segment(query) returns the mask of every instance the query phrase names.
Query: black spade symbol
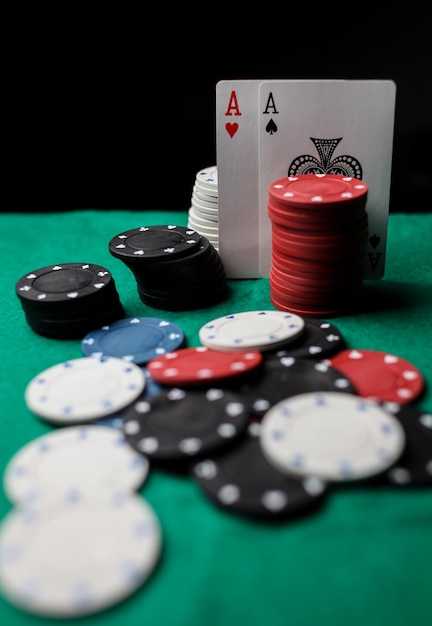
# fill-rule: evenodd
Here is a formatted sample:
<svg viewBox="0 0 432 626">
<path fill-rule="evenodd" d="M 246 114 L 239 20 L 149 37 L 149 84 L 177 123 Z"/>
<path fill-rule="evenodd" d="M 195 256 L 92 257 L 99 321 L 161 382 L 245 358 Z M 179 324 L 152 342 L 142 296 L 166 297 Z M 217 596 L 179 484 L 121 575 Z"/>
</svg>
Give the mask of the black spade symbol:
<svg viewBox="0 0 432 626">
<path fill-rule="evenodd" d="M 277 132 L 277 126 L 273 120 L 274 119 L 271 119 L 266 126 L 266 132 L 272 135 L 273 134 Z"/>
</svg>

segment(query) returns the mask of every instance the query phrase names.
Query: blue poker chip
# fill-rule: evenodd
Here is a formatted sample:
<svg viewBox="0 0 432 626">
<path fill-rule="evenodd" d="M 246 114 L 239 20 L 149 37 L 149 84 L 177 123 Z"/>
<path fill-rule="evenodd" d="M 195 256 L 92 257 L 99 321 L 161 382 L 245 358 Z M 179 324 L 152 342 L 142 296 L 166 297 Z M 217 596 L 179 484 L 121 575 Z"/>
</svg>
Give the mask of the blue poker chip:
<svg viewBox="0 0 432 626">
<path fill-rule="evenodd" d="M 142 317 L 134 317 L 121 319 L 90 332 L 82 339 L 81 346 L 82 351 L 85 356 L 114 356 L 142 366 L 155 357 L 175 350 L 183 345 L 185 340 L 184 332 L 178 325 L 164 318 Z"/>
</svg>

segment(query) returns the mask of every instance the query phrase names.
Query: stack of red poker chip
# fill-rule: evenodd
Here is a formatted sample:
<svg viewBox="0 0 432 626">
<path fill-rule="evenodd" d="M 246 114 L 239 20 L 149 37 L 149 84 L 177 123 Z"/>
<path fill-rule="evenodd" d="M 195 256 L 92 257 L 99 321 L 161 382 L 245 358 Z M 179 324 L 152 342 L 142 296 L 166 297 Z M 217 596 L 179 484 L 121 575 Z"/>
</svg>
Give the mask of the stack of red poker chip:
<svg viewBox="0 0 432 626">
<path fill-rule="evenodd" d="M 270 300 L 277 309 L 315 317 L 342 315 L 354 310 L 359 302 L 362 289 L 368 233 L 368 219 L 366 209 L 368 186 L 364 181 L 355 178 L 333 174 L 307 174 L 283 178 L 275 181 L 269 187 L 268 212 L 272 225 L 272 251 L 270 275 Z"/>
</svg>

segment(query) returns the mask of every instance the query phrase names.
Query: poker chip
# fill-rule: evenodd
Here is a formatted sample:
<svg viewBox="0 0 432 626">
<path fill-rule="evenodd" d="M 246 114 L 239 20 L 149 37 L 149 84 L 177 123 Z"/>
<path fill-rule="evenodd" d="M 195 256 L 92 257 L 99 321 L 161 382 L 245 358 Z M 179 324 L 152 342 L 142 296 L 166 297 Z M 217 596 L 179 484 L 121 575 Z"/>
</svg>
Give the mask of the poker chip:
<svg viewBox="0 0 432 626">
<path fill-rule="evenodd" d="M 254 350 L 263 351 L 282 346 L 300 336 L 304 329 L 304 321 L 302 317 L 294 314 L 270 310 L 256 310 L 229 314 L 206 323 L 199 329 L 199 339 L 204 346 L 223 351 L 241 351 Z"/>
<path fill-rule="evenodd" d="M 85 317 L 71 319 L 66 316 L 58 319 L 44 319 L 32 314 L 25 312 L 25 319 L 34 332 L 46 337 L 57 339 L 82 339 L 89 331 L 102 325 L 109 324 L 124 317 L 124 310 L 121 304 L 119 303 L 112 307 L 104 308 L 102 313 L 89 314 Z"/>
<path fill-rule="evenodd" d="M 278 350 L 275 355 L 279 357 L 290 356 L 297 358 L 312 358 L 316 359 L 332 355 L 346 348 L 346 341 L 341 332 L 336 325 L 322 319 L 304 317 L 304 330 L 300 337 L 289 344 L 286 348 Z"/>
<path fill-rule="evenodd" d="M 300 394 L 281 401 L 268 410 L 263 418 L 260 442 L 264 454 L 271 464 L 282 472 L 302 476 L 315 475 L 327 481 L 353 481 L 377 475 L 388 469 L 400 458 L 405 446 L 405 436 L 404 431 L 398 420 L 383 409 L 374 401 L 349 394 L 328 391 Z"/>
<path fill-rule="evenodd" d="M 363 181 L 352 177 L 329 174 L 305 174 L 296 176 L 291 176 L 276 180 L 269 187 L 269 194 L 272 199 L 293 206 L 305 207 L 309 209 L 330 209 L 341 204 L 353 203 L 360 198 L 362 207 L 369 186 Z"/>
<path fill-rule="evenodd" d="M 111 273 L 105 268 L 99 265 L 84 263 L 64 263 L 40 268 L 32 271 L 19 279 L 16 284 L 16 292 L 21 301 L 31 301 L 40 305 L 48 303 L 81 302 L 85 298 L 91 299 L 112 284 L 113 279 Z"/>
<path fill-rule="evenodd" d="M 218 195 L 217 188 L 211 189 L 204 188 L 200 186 L 195 183 L 193 186 L 191 199 L 194 199 L 206 205 L 217 206 L 218 202 Z"/>
<path fill-rule="evenodd" d="M 12 502 L 31 505 L 45 501 L 47 497 L 56 496 L 63 500 L 80 499 L 84 493 L 99 493 L 103 491 L 136 490 L 142 485 L 148 475 L 149 463 L 144 456 L 137 453 L 128 446 L 122 433 L 116 432 L 113 428 L 84 425 L 65 427 L 37 438 L 22 447 L 10 460 L 5 469 L 3 483 L 6 494 Z"/>
<path fill-rule="evenodd" d="M 397 403 L 383 403 L 383 408 L 399 420 L 405 433 L 406 443 L 403 453 L 394 466 L 381 475 L 376 482 L 405 488 L 415 486 L 432 486 L 432 414 L 413 405 L 401 405 Z"/>
<path fill-rule="evenodd" d="M 315 273 L 312 265 L 305 266 L 299 270 L 294 260 L 288 260 L 285 256 L 285 263 L 280 264 L 275 253 L 274 255 L 270 273 L 275 284 L 280 284 L 289 288 L 301 288 L 324 292 L 333 289 L 338 289 L 343 274 L 341 271 L 325 274 Z M 354 272 L 354 267 L 351 266 L 350 284 L 359 285 L 363 279 L 363 267 L 358 267 Z"/>
<path fill-rule="evenodd" d="M 324 362 L 311 359 L 299 359 L 289 355 L 285 356 L 266 352 L 258 375 L 243 383 L 236 389 L 240 392 L 244 402 L 248 405 L 251 415 L 261 419 L 269 409 L 277 403 L 292 396 L 308 392 L 329 391 L 355 394 L 355 388 L 347 377 L 338 370 Z"/>
<path fill-rule="evenodd" d="M 99 265 L 84 263 L 63 263 L 33 270 L 17 281 L 15 290 L 23 309 L 26 321 L 33 331 L 46 337 L 70 339 L 81 338 L 92 329 L 124 317 L 124 312 L 114 280 L 109 270 Z"/>
<path fill-rule="evenodd" d="M 152 291 L 163 291 L 167 293 L 174 288 L 188 293 L 189 287 L 198 283 L 205 288 L 205 280 L 207 276 L 210 282 L 214 281 L 216 275 L 224 270 L 220 256 L 208 238 L 201 236 L 200 245 L 186 256 L 177 258 L 168 257 L 151 265 L 151 272 L 144 268 L 141 272 L 138 266 L 131 267 L 139 287 Z"/>
<path fill-rule="evenodd" d="M 203 219 L 196 216 L 193 210 L 189 210 L 189 216 L 188 221 L 189 225 L 197 230 L 201 235 L 205 235 L 207 237 L 213 237 L 218 241 L 219 228 L 214 221 L 208 220 Z"/>
<path fill-rule="evenodd" d="M 107 416 L 125 408 L 135 400 L 145 388 L 145 377 L 141 369 L 136 365 L 115 357 L 82 357 L 57 364 L 41 372 L 28 383 L 25 392 L 25 401 L 29 409 L 48 422 L 60 424 L 76 424 Z"/>
<path fill-rule="evenodd" d="M 81 346 L 84 356 L 114 356 L 138 364 L 145 364 L 153 358 L 179 348 L 185 341 L 184 331 L 176 324 L 164 318 L 146 317 L 134 317 L 120 320 L 88 333 L 82 340 Z"/>
<path fill-rule="evenodd" d="M 272 263 L 271 270 L 274 266 L 281 272 L 289 278 L 289 274 L 302 278 L 315 279 L 316 283 L 323 284 L 329 280 L 331 284 L 342 285 L 349 285 L 348 279 L 350 279 L 354 276 L 363 278 L 363 259 L 354 259 L 350 262 L 346 261 L 342 266 L 337 260 L 327 259 L 325 263 L 317 259 L 307 259 L 297 258 L 285 252 L 281 253 L 277 250 L 273 248 L 272 255 Z"/>
<path fill-rule="evenodd" d="M 263 357 L 260 351 L 250 351 L 238 353 L 217 351 L 204 346 L 176 350 L 148 361 L 147 368 L 152 378 L 163 385 L 184 386 L 214 383 L 228 379 L 237 378 L 257 368 L 261 364 Z"/>
<path fill-rule="evenodd" d="M 273 225 L 278 225 L 289 229 L 291 233 L 299 232 L 317 234 L 324 234 L 334 227 L 338 233 L 344 232 L 349 233 L 357 229 L 358 225 L 363 224 L 366 216 L 362 207 L 350 207 L 350 210 L 343 210 L 345 205 L 341 205 L 338 211 L 333 210 L 329 213 L 321 210 L 317 211 L 312 211 L 308 208 L 291 207 L 288 203 L 274 203 L 270 197 L 268 204 L 268 213 Z"/>
<path fill-rule="evenodd" d="M 282 311 L 288 311 L 299 316 L 318 317 L 336 317 L 350 312 L 354 313 L 356 309 L 357 300 L 348 301 L 344 303 L 343 314 L 340 307 L 331 303 L 330 304 L 319 302 L 313 303 L 306 303 L 302 300 L 299 304 L 299 301 L 285 295 L 282 296 L 278 293 L 270 293 L 270 302 L 278 309 Z"/>
<path fill-rule="evenodd" d="M 203 168 L 203 169 L 197 172 L 195 181 L 196 187 L 205 191 L 216 192 L 218 187 L 217 166 L 214 165 L 207 168 Z"/>
<path fill-rule="evenodd" d="M 196 216 L 204 219 L 206 218 L 215 222 L 218 222 L 218 214 L 219 216 L 217 196 L 213 198 L 209 196 L 205 199 L 194 194 L 193 193 L 191 200 L 191 206 L 189 210 L 193 212 Z"/>
<path fill-rule="evenodd" d="M 193 466 L 192 475 L 204 494 L 223 509 L 240 514 L 274 519 L 285 518 L 311 511 L 323 501 L 328 491 L 327 483 L 319 478 L 311 476 L 301 477 L 287 476 L 270 464 L 262 452 L 259 439 L 261 425 L 253 421 L 249 426 L 247 432 L 237 445 L 228 451 L 201 460 Z"/>
<path fill-rule="evenodd" d="M 28 612 L 42 616 L 63 618 L 76 617 L 92 614 L 112 606 L 129 596 L 146 582 L 156 567 L 161 553 L 162 533 L 158 517 L 150 505 L 142 498 L 119 493 L 115 496 L 105 493 L 95 497 L 94 493 L 66 503 L 55 499 L 40 506 L 14 508 L 3 521 L 0 530 L 0 548 L 2 555 L 0 563 L 0 585 L 5 596 L 14 604 Z"/>
<path fill-rule="evenodd" d="M 354 298 L 356 294 L 356 290 L 355 286 L 351 289 L 342 295 L 338 290 L 330 287 L 326 291 L 310 286 L 301 286 L 283 283 L 271 271 L 270 276 L 272 283 L 273 294 L 280 298 L 295 301 L 299 304 L 326 305 L 337 305 L 342 301 L 346 301 L 348 297 Z"/>
<path fill-rule="evenodd" d="M 180 256 L 186 254 L 200 243 L 200 235 L 192 229 L 169 224 L 170 225 L 158 225 L 142 226 L 122 232 L 111 238 L 109 242 L 109 251 L 116 258 L 132 260 L 137 260 L 141 263 L 145 262 L 149 260 L 153 262 L 159 258 Z"/>
<path fill-rule="evenodd" d="M 207 284 L 207 289 L 203 290 L 196 288 L 191 289 L 177 297 L 173 296 L 173 292 L 168 291 L 160 295 L 154 292 L 148 291 L 138 288 L 138 294 L 142 302 L 148 306 L 161 310 L 168 311 L 187 311 L 208 308 L 224 300 L 229 294 L 229 290 L 224 278 L 220 284 L 215 284 L 214 289 L 210 290 L 211 281 Z"/>
<path fill-rule="evenodd" d="M 204 390 L 187 390 L 174 387 L 149 398 L 140 399 L 124 412 L 123 419 L 125 437 L 131 446 L 152 460 L 171 461 L 191 459 L 223 447 L 234 441 L 246 430 L 248 422 L 248 413 L 240 395 L 232 391 L 212 387 Z"/>
<path fill-rule="evenodd" d="M 365 349 L 346 349 L 329 358 L 331 365 L 343 372 L 351 381 L 355 387 L 358 395 L 384 402 L 396 402 L 400 404 L 410 403 L 419 398 L 424 389 L 424 377 L 417 367 L 402 357 L 382 351 Z"/>
<path fill-rule="evenodd" d="M 201 215 L 193 206 L 189 210 L 189 223 L 193 222 L 201 229 L 208 230 L 209 234 L 218 235 L 219 230 L 218 226 L 218 222 L 217 215 L 207 214 Z"/>
</svg>

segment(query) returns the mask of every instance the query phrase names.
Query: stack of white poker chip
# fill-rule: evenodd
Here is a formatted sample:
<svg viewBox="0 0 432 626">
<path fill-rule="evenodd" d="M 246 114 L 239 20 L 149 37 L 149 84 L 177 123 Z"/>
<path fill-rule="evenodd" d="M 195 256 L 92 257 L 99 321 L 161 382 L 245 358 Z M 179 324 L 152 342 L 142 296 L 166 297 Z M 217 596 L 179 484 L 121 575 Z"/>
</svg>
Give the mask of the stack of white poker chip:
<svg viewBox="0 0 432 626">
<path fill-rule="evenodd" d="M 213 166 L 198 171 L 197 173 L 191 197 L 191 205 L 188 212 L 188 226 L 207 238 L 218 251 L 219 247 L 219 224 L 218 191 L 217 166 Z"/>
</svg>

